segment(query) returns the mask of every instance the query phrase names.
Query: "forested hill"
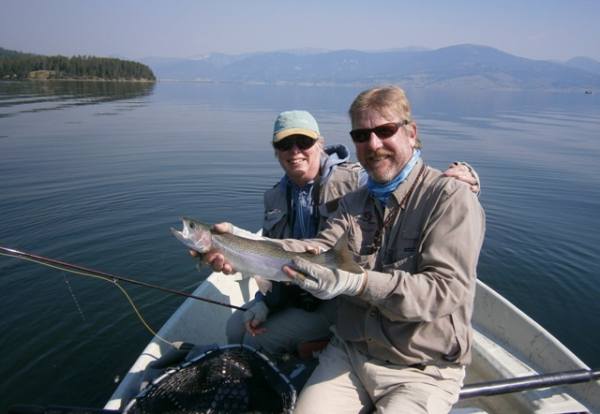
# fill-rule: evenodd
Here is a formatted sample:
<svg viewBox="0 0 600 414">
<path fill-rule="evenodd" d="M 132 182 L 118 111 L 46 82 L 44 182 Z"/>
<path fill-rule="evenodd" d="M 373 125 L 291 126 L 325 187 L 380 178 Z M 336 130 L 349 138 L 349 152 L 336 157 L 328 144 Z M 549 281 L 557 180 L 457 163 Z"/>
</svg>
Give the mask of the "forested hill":
<svg viewBox="0 0 600 414">
<path fill-rule="evenodd" d="M 0 48 L 0 80 L 30 80 L 34 79 L 41 80 L 59 79 L 94 80 L 155 81 L 155 76 L 149 67 L 141 63 L 113 58 L 108 58 L 89 56 L 76 56 L 72 57 L 58 56 L 48 56 L 31 54 Z"/>
</svg>

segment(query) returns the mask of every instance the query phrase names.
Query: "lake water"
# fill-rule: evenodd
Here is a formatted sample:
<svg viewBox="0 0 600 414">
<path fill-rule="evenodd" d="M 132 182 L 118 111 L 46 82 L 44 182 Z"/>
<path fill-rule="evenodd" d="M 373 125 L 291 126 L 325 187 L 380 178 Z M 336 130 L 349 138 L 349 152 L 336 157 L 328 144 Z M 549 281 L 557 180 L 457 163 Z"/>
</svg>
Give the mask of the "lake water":
<svg viewBox="0 0 600 414">
<path fill-rule="evenodd" d="M 270 146 L 273 119 L 282 109 L 306 108 L 316 116 L 328 143 L 350 143 L 346 110 L 359 88 L 223 85 L 192 83 L 124 84 L 102 83 L 0 83 L 0 244 L 77 264 L 189 292 L 202 281 L 184 247 L 170 235 L 169 227 L 179 227 L 178 216 L 187 215 L 211 222 L 228 220 L 248 229 L 260 228 L 263 191 L 276 183 L 281 173 Z M 479 265 L 479 277 L 548 329 L 591 367 L 600 368 L 600 178 L 600 94 L 408 90 L 424 146 L 423 155 L 428 164 L 443 170 L 452 160 L 467 160 L 477 168 L 483 183 L 481 201 L 487 213 L 487 234 Z M 135 316 L 122 294 L 113 285 L 0 255 L 0 412 L 15 403 L 103 406 L 122 377 L 151 337 Z M 150 324 L 158 330 L 183 299 L 143 288 L 125 286 Z"/>
</svg>

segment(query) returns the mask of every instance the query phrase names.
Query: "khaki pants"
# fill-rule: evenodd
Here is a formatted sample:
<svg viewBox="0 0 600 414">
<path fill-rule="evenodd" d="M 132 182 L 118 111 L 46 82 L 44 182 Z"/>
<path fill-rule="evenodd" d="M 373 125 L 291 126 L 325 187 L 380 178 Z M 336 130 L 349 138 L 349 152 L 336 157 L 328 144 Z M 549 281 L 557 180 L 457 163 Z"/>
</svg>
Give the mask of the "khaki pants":
<svg viewBox="0 0 600 414">
<path fill-rule="evenodd" d="M 410 413 L 447 413 L 458 399 L 465 373 L 464 367 L 460 366 L 441 367 L 430 365 L 422 369 L 401 365 L 388 364 L 378 360 L 372 359 L 358 351 L 352 344 L 334 337 L 319 358 L 319 364 L 308 381 L 300 395 L 295 410 L 295 414 L 334 413 Z"/>
</svg>

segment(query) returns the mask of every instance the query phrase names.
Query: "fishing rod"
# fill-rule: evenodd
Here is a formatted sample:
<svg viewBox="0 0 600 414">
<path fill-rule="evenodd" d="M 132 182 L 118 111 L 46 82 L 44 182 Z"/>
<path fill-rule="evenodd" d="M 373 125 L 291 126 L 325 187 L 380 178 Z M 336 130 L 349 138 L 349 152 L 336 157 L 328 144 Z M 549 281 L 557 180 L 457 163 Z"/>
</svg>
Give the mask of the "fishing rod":
<svg viewBox="0 0 600 414">
<path fill-rule="evenodd" d="M 126 277 L 119 276 L 80 266 L 54 259 L 0 246 L 0 255 L 8 256 L 33 262 L 50 267 L 85 276 L 89 276 L 103 279 L 114 283 L 119 282 L 123 282 L 148 288 L 213 304 L 246 312 L 245 308 L 219 301 L 198 296 L 188 293 L 137 280 Z"/>
<path fill-rule="evenodd" d="M 582 369 L 580 370 L 566 371 L 547 374 L 542 374 L 487 382 L 465 385 L 460 392 L 460 400 L 471 398 L 519 392 L 531 389 L 542 388 L 563 385 L 574 384 L 592 381 L 600 379 L 600 370 L 594 370 Z"/>
</svg>

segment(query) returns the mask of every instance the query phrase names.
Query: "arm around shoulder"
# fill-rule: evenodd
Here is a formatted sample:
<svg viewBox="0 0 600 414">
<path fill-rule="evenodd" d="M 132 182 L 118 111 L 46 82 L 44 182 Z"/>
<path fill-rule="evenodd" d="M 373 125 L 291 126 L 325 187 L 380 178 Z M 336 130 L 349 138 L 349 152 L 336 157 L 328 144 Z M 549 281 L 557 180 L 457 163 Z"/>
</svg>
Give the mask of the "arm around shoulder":
<svg viewBox="0 0 600 414">
<path fill-rule="evenodd" d="M 481 192 L 481 184 L 479 176 L 476 170 L 468 163 L 464 161 L 454 161 L 448 168 L 444 173 L 445 176 L 454 178 L 460 181 L 464 182 L 469 185 L 472 192 L 479 196 Z"/>
</svg>

